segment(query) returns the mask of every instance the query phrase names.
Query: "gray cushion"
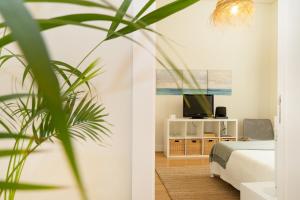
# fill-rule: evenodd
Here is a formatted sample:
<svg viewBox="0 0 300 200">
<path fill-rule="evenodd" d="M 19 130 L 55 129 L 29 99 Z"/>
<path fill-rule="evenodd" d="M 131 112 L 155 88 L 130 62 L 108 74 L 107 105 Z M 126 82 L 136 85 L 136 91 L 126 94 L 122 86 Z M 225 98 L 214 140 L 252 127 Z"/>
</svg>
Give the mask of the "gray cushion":
<svg viewBox="0 0 300 200">
<path fill-rule="evenodd" d="M 274 138 L 274 134 L 273 127 L 270 119 L 245 119 L 244 122 L 243 127 L 244 137 L 247 137 L 251 139 L 258 140 L 273 140 Z"/>
</svg>

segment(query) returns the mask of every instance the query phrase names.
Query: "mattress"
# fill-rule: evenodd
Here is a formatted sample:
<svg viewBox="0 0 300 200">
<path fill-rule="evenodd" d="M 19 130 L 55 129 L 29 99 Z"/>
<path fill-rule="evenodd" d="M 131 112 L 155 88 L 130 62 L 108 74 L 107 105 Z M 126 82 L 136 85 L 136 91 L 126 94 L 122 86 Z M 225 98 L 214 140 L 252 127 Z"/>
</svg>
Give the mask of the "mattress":
<svg viewBox="0 0 300 200">
<path fill-rule="evenodd" d="M 220 176 L 220 178 L 229 183 L 237 189 L 240 190 L 241 183 L 248 182 L 255 182 L 274 181 L 275 177 L 275 155 L 274 150 L 235 150 L 231 155 L 228 161 L 225 169 L 216 162 L 211 162 L 210 164 L 211 174 Z"/>
<path fill-rule="evenodd" d="M 210 162 L 214 161 L 219 163 L 223 168 L 226 168 L 226 165 L 231 155 L 231 153 L 237 150 L 274 150 L 274 141 L 272 140 L 269 140 L 265 141 L 237 141 L 221 142 L 213 146 L 213 147 L 210 154 Z"/>
</svg>

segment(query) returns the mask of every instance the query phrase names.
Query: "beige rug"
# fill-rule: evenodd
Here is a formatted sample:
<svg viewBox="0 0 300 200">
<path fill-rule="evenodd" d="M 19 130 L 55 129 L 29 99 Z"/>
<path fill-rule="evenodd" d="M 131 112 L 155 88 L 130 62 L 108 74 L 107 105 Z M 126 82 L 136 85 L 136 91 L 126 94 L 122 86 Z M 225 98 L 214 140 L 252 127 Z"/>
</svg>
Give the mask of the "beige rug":
<svg viewBox="0 0 300 200">
<path fill-rule="evenodd" d="M 155 169 L 167 190 L 172 200 L 240 200 L 240 192 L 227 183 L 218 178 L 211 178 L 209 172 L 209 166 L 196 166 L 194 167 L 177 167 L 159 168 Z"/>
</svg>

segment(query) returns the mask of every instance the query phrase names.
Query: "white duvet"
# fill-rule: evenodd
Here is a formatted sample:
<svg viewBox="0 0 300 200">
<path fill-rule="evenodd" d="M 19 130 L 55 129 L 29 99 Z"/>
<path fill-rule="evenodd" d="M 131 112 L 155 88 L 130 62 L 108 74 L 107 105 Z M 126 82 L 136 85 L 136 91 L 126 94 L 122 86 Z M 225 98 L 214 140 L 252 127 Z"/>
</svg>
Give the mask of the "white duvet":
<svg viewBox="0 0 300 200">
<path fill-rule="evenodd" d="M 232 153 L 224 170 L 218 163 L 214 162 L 211 163 L 211 175 L 219 175 L 221 179 L 229 183 L 239 190 L 240 188 L 240 184 L 246 182 L 255 182 L 274 181 L 275 173 L 275 154 L 273 150 L 237 150 Z"/>
</svg>

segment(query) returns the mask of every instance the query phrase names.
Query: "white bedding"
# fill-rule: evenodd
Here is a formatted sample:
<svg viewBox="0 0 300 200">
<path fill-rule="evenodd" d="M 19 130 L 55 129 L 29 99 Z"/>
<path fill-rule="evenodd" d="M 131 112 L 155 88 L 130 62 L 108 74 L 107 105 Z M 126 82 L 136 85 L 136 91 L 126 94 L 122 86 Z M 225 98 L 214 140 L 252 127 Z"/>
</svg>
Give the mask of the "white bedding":
<svg viewBox="0 0 300 200">
<path fill-rule="evenodd" d="M 219 175 L 221 179 L 229 183 L 239 190 L 240 188 L 240 184 L 246 182 L 274 181 L 275 174 L 274 170 L 275 164 L 275 155 L 273 150 L 237 150 L 232 153 L 228 161 L 225 169 L 222 168 L 218 163 L 214 162 L 211 163 L 211 175 Z"/>
</svg>

